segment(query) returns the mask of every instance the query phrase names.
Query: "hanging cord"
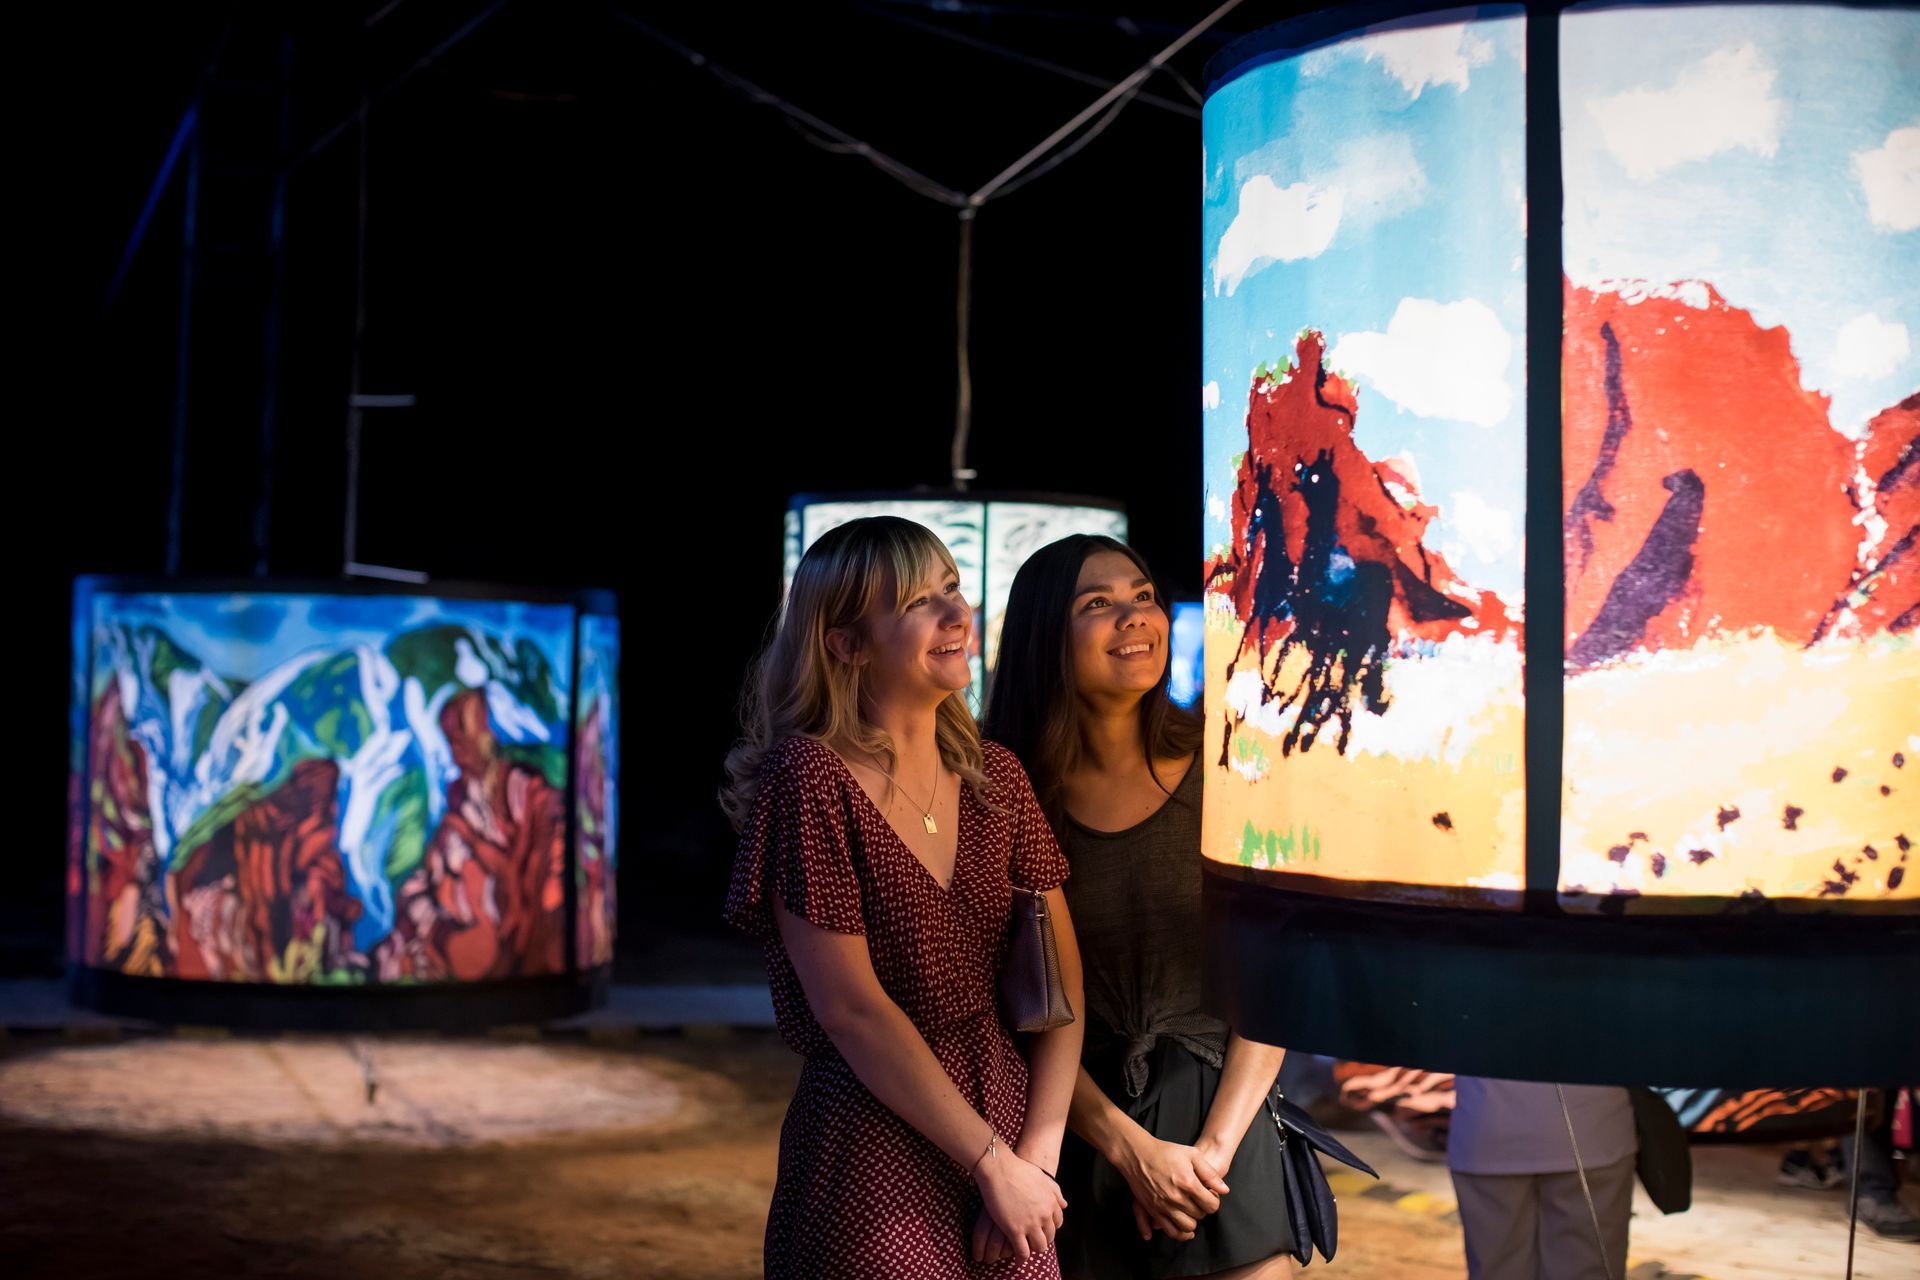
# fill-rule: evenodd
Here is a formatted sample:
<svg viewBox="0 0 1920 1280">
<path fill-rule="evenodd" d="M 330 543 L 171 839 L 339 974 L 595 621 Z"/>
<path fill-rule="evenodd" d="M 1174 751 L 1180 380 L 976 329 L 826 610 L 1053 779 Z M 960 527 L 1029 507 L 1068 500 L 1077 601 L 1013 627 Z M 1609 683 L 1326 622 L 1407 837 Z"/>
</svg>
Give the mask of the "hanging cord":
<svg viewBox="0 0 1920 1280">
<path fill-rule="evenodd" d="M 363 29 L 370 29 L 389 16 L 404 4 L 406 0 L 388 0 L 382 7 L 364 20 Z"/>
<path fill-rule="evenodd" d="M 220 33 L 196 81 L 194 89 L 137 218 L 106 292 L 99 314 L 103 321 L 119 294 L 173 173 L 199 128 L 199 110 L 207 87 L 233 34 L 230 22 Z"/>
<path fill-rule="evenodd" d="M 1076 155 L 1108 128 L 1137 96 L 1139 91 L 1137 87 L 1116 100 L 1103 116 L 1070 143 L 1060 148 L 1045 160 L 1017 178 L 1006 182 L 995 194 L 995 198 L 1006 197 L 1048 173 Z"/>
<path fill-rule="evenodd" d="M 701 53 L 614 5 L 608 10 L 621 21 L 660 44 L 757 105 L 768 107 L 784 115 L 804 132 L 830 141 L 815 144 L 842 154 L 857 155 L 894 180 L 926 198 L 957 208 L 966 204 L 966 196 L 899 161 L 862 140 L 769 91 L 753 81 L 718 64 Z"/>
<path fill-rule="evenodd" d="M 1849 1167 L 1848 1234 L 1845 1280 L 1852 1280 L 1853 1272 L 1858 1201 L 1859 1173 L 1862 1149 L 1865 1141 L 1867 1090 L 1863 1088 L 1858 1091 L 1854 1139 Z"/>
<path fill-rule="evenodd" d="M 364 417 L 361 385 L 367 314 L 366 306 L 368 198 L 368 164 L 370 99 L 363 65 L 360 104 L 356 118 L 359 126 L 357 157 L 357 206 L 354 272 L 355 303 L 346 430 L 347 479 L 343 531 L 342 574 L 351 574 L 358 559 L 359 488 Z"/>
<path fill-rule="evenodd" d="M 1603 1273 L 1611 1278 L 1615 1273 L 1608 1264 L 1607 1251 L 1595 1204 L 1577 1142 L 1563 1086 L 1554 1084 L 1566 1126 L 1582 1191 L 1590 1214 L 1598 1252 L 1602 1262 Z"/>
<path fill-rule="evenodd" d="M 966 315 L 970 309 L 972 214 L 991 199 L 1009 194 L 1045 175 L 1078 153 L 1112 124 L 1140 91 L 1141 85 L 1174 55 L 1233 10 L 1243 1 L 1228 0 L 1160 51 L 1129 76 L 1107 89 L 1101 96 L 969 196 L 961 216 L 961 253 L 958 340 L 959 393 L 956 397 L 956 422 L 950 453 L 952 484 L 962 491 L 976 473 L 967 463 L 967 449 L 970 441 L 971 395 L 970 328 Z M 1097 116 L 1098 120 L 1071 144 L 1060 146 Z"/>
<path fill-rule="evenodd" d="M 972 386 L 970 336 L 973 226 L 978 210 L 992 199 L 1011 194 L 1071 159 L 1108 128 L 1140 93 L 1146 80 L 1164 69 L 1198 100 L 1197 91 L 1167 65 L 1170 59 L 1239 6 L 1244 0 L 1227 0 L 1122 80 L 1108 87 L 1099 97 L 976 190 L 964 194 L 935 180 L 725 67 L 610 3 L 611 14 L 756 104 L 772 108 L 813 144 L 838 154 L 856 155 L 917 194 L 958 210 L 959 259 L 956 283 L 956 378 L 955 421 L 949 458 L 952 487 L 963 492 L 977 473 L 966 463 L 971 431 Z"/>
<path fill-rule="evenodd" d="M 957 380 L 955 424 L 950 451 L 950 466 L 954 488 L 963 492 L 978 473 L 967 466 L 966 459 L 970 430 L 972 387 L 970 363 L 970 306 L 972 263 L 972 238 L 976 209 L 968 207 L 958 211 L 959 245 L 956 297 L 956 358 Z"/>
<path fill-rule="evenodd" d="M 363 85 L 362 104 L 356 111 L 322 133 L 290 163 L 297 167 L 312 158 L 361 121 L 371 106 L 378 104 L 498 15 L 512 0 L 495 1 L 430 49 L 402 72 L 368 96 Z M 397 0 L 378 11 L 364 22 L 363 29 L 370 28 L 398 7 Z"/>
<path fill-rule="evenodd" d="M 977 206 L 991 198 L 1016 176 L 1036 162 L 1116 99 L 1136 92 L 1141 84 L 1171 58 L 1240 5 L 1242 0 L 1227 1 L 1177 38 L 1130 75 L 1114 85 L 1087 107 L 968 197 L 970 203 Z"/>
<path fill-rule="evenodd" d="M 875 0 L 891 8 L 917 9 L 942 15 L 994 19 L 1017 19 L 1036 24 L 1049 23 L 1060 26 L 1109 28 L 1137 41 L 1150 34 L 1177 33 L 1184 28 L 1170 20 L 1138 19 L 1122 14 L 1090 13 L 1083 10 L 1047 9 L 1032 6 L 973 2 L 969 0 Z"/>
<path fill-rule="evenodd" d="M 1163 73 L 1174 79 L 1195 105 L 1204 106 L 1204 97 L 1198 88 L 1176 68 L 1169 64 L 1159 68 Z"/>
<path fill-rule="evenodd" d="M 1029 66 L 1037 70 L 1085 84 L 1106 88 L 1108 82 L 1106 78 L 1024 53 L 1018 50 L 870 4 L 856 3 L 853 7 L 863 13 L 974 49 Z M 1145 92 L 1138 94 L 1139 102 L 1198 120 L 1201 114 L 1197 107 Z M 1181 85 L 1197 105 L 1201 101 L 1189 82 L 1170 66 L 1165 71 Z"/>
</svg>

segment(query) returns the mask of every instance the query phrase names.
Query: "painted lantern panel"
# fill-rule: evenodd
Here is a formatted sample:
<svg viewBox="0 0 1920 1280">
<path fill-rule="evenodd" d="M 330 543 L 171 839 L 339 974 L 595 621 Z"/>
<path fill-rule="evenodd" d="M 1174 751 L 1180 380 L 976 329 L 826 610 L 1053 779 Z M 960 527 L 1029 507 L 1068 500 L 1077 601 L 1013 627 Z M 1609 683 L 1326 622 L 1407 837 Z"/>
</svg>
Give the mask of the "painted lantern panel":
<svg viewBox="0 0 1920 1280">
<path fill-rule="evenodd" d="M 620 721 L 620 631 L 617 617 L 585 613 L 580 618 L 578 695 L 575 701 L 575 871 L 578 960 L 582 967 L 604 966 L 613 960 L 617 918 L 617 878 L 619 845 Z"/>
<path fill-rule="evenodd" d="M 982 611 L 984 651 L 988 671 L 997 658 L 999 640 L 1013 581 L 1021 566 L 1037 550 L 1064 537 L 1077 534 L 1103 535 L 1124 541 L 1128 533 L 1125 513 L 1107 508 L 1042 503 L 997 501 L 988 503 L 986 521 L 988 566 L 985 593 L 979 602 Z"/>
<path fill-rule="evenodd" d="M 137 976 L 232 982 L 329 985 L 480 980 L 566 971 L 564 870 L 574 611 L 571 606 L 422 597 L 88 591 L 76 593 L 76 622 L 90 651 L 83 658 L 87 796 L 83 842 L 84 918 L 76 922 L 81 963 Z"/>
<path fill-rule="evenodd" d="M 1910 846 L 1920 835 L 1920 534 L 1920 168 L 1920 11 L 1787 5 L 1633 8 L 1587 5 L 1564 14 L 1561 38 L 1566 287 L 1563 511 L 1566 543 L 1566 723 L 1560 889 L 1568 905 L 1593 906 L 1625 894 L 1642 907 L 1684 897 L 1849 901 L 1916 898 Z"/>
<path fill-rule="evenodd" d="M 1209 858 L 1328 889 L 1421 900 L 1511 902 L 1523 884 L 1525 819 L 1522 692 L 1526 313 L 1523 16 L 1518 6 L 1484 6 L 1375 28 L 1257 64 L 1211 93 L 1204 114 L 1204 301 L 1206 784 L 1203 848 Z"/>
<path fill-rule="evenodd" d="M 878 498 L 810 501 L 797 500 L 787 513 L 783 588 L 790 585 L 804 551 L 828 531 L 859 518 L 892 515 L 924 525 L 939 537 L 954 558 L 963 594 L 974 607 L 974 640 L 970 659 L 974 677 L 969 701 L 976 714 L 980 711 L 988 673 L 997 654 L 998 640 L 1013 579 L 1028 556 L 1044 545 L 1073 534 L 1100 534 L 1124 540 L 1128 533 L 1125 513 L 1108 507 L 1057 502 L 954 498 Z"/>
</svg>

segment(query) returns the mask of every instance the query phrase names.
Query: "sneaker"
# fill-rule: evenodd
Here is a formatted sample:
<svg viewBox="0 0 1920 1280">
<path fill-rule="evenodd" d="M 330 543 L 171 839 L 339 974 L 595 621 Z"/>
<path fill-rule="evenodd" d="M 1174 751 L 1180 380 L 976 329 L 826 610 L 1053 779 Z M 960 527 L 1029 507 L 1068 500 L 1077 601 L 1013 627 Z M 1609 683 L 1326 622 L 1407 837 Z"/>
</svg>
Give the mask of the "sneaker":
<svg viewBox="0 0 1920 1280">
<path fill-rule="evenodd" d="M 1895 1199 L 1862 1198 L 1858 1201 L 1858 1219 L 1881 1237 L 1901 1241 L 1920 1241 L 1920 1218 Z"/>
<path fill-rule="evenodd" d="M 1816 1190 L 1830 1190 L 1840 1188 L 1845 1182 L 1845 1176 L 1837 1166 L 1825 1163 L 1816 1155 L 1806 1149 L 1796 1149 L 1788 1152 L 1782 1160 L 1775 1181 L 1784 1186 Z"/>
</svg>

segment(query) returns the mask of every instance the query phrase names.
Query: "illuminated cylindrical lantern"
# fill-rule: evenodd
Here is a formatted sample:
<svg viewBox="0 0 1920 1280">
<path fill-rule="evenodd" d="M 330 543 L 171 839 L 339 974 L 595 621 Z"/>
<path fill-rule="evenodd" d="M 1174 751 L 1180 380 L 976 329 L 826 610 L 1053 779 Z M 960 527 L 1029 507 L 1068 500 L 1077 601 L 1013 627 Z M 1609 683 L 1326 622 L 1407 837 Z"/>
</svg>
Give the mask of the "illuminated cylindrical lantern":
<svg viewBox="0 0 1920 1280">
<path fill-rule="evenodd" d="M 587 1008 L 612 961 L 618 821 L 619 626 L 610 595 L 441 586 L 234 584 L 84 578 L 75 584 L 68 943 L 74 998 L 103 1010 L 176 1022 L 367 1027 L 533 1021 Z"/>
<path fill-rule="evenodd" d="M 1012 581 L 1021 564 L 1039 547 L 1072 534 L 1098 534 L 1126 540 L 1128 520 L 1121 505 L 1104 499 L 1048 494 L 971 491 L 886 494 L 802 494 L 790 500 L 786 518 L 783 587 L 790 585 L 803 552 L 824 533 L 859 517 L 890 515 L 914 521 L 931 529 L 950 549 L 961 578 L 961 591 L 975 607 L 974 685 L 970 696 L 976 713 L 981 707 L 986 676 L 992 667 Z"/>
<path fill-rule="evenodd" d="M 1920 1061 L 1920 490 L 1920 19 L 1912 6 L 1531 4 L 1354 6 L 1267 29 L 1228 48 L 1209 69 L 1203 168 L 1207 719 L 1205 818 L 1211 990 L 1239 1026 L 1281 1043 L 1353 1057 L 1520 1078 L 1735 1086 L 1908 1078 Z"/>
</svg>

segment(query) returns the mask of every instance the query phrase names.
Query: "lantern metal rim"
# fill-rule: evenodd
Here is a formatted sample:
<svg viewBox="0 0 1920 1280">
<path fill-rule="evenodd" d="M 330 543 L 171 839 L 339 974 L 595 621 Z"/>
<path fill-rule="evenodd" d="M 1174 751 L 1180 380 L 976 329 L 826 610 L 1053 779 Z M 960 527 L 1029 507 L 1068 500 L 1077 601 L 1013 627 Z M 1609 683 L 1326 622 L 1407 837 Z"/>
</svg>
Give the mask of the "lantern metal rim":
<svg viewBox="0 0 1920 1280">
<path fill-rule="evenodd" d="M 1505 0 L 1504 4 L 1475 4 L 1467 0 L 1356 0 L 1350 4 L 1330 0 L 1327 6 L 1266 25 L 1229 43 L 1210 58 L 1202 71 L 1201 88 L 1203 99 L 1265 63 L 1299 55 L 1314 46 L 1350 36 L 1376 24 L 1472 9 L 1516 8 L 1532 16 L 1536 9 L 1556 13 L 1579 3 L 1612 3 L 1622 7 L 1653 7 L 1663 0 Z M 1906 9 L 1920 7 L 1920 0 L 1678 0 L 1682 3 L 1810 4 L 1837 8 Z"/>
<path fill-rule="evenodd" d="M 1509 0 L 1507 5 L 1478 6 L 1458 0 L 1362 0 L 1358 3 L 1336 3 L 1264 26 L 1229 43 L 1210 58 L 1202 71 L 1202 96 L 1208 98 L 1234 80 L 1268 62 L 1297 56 L 1311 47 L 1348 36 L 1379 23 L 1443 13 L 1457 14 L 1462 8 L 1532 8 L 1527 0 Z M 1567 0 L 1551 0 L 1558 9 Z"/>
<path fill-rule="evenodd" d="M 1016 503 L 1089 508 L 1125 512 L 1125 504 L 1118 499 L 1046 491 L 937 488 L 928 487 L 899 490 L 873 490 L 810 492 L 795 494 L 788 499 L 787 510 L 792 511 L 816 505 L 840 503 L 921 501 L 940 502 L 960 502 L 977 504 Z"/>
<path fill-rule="evenodd" d="M 83 593 L 166 593 L 186 595 L 246 594 L 263 595 L 401 596 L 575 606 L 582 614 L 609 615 L 617 612 L 617 596 L 609 589 L 566 585 L 519 585 L 471 579 L 434 579 L 417 583 L 378 578 L 270 577 L 237 576 L 177 577 L 154 575 L 90 574 L 75 577 L 72 588 L 76 597 Z"/>
<path fill-rule="evenodd" d="M 1790 927 L 1796 937 L 1823 926 L 1842 929 L 1915 927 L 1920 922 L 1905 900 L 1638 894 L 1583 893 L 1353 879 L 1239 865 L 1206 858 L 1206 875 L 1249 886 L 1282 900 L 1341 903 L 1411 922 L 1478 916 L 1489 921 L 1512 919 L 1516 915 L 1567 921 L 1575 929 L 1599 922 L 1656 928 L 1666 925 L 1759 938 L 1779 927 Z M 1569 898 L 1596 904 L 1591 907 L 1569 905 Z"/>
</svg>

